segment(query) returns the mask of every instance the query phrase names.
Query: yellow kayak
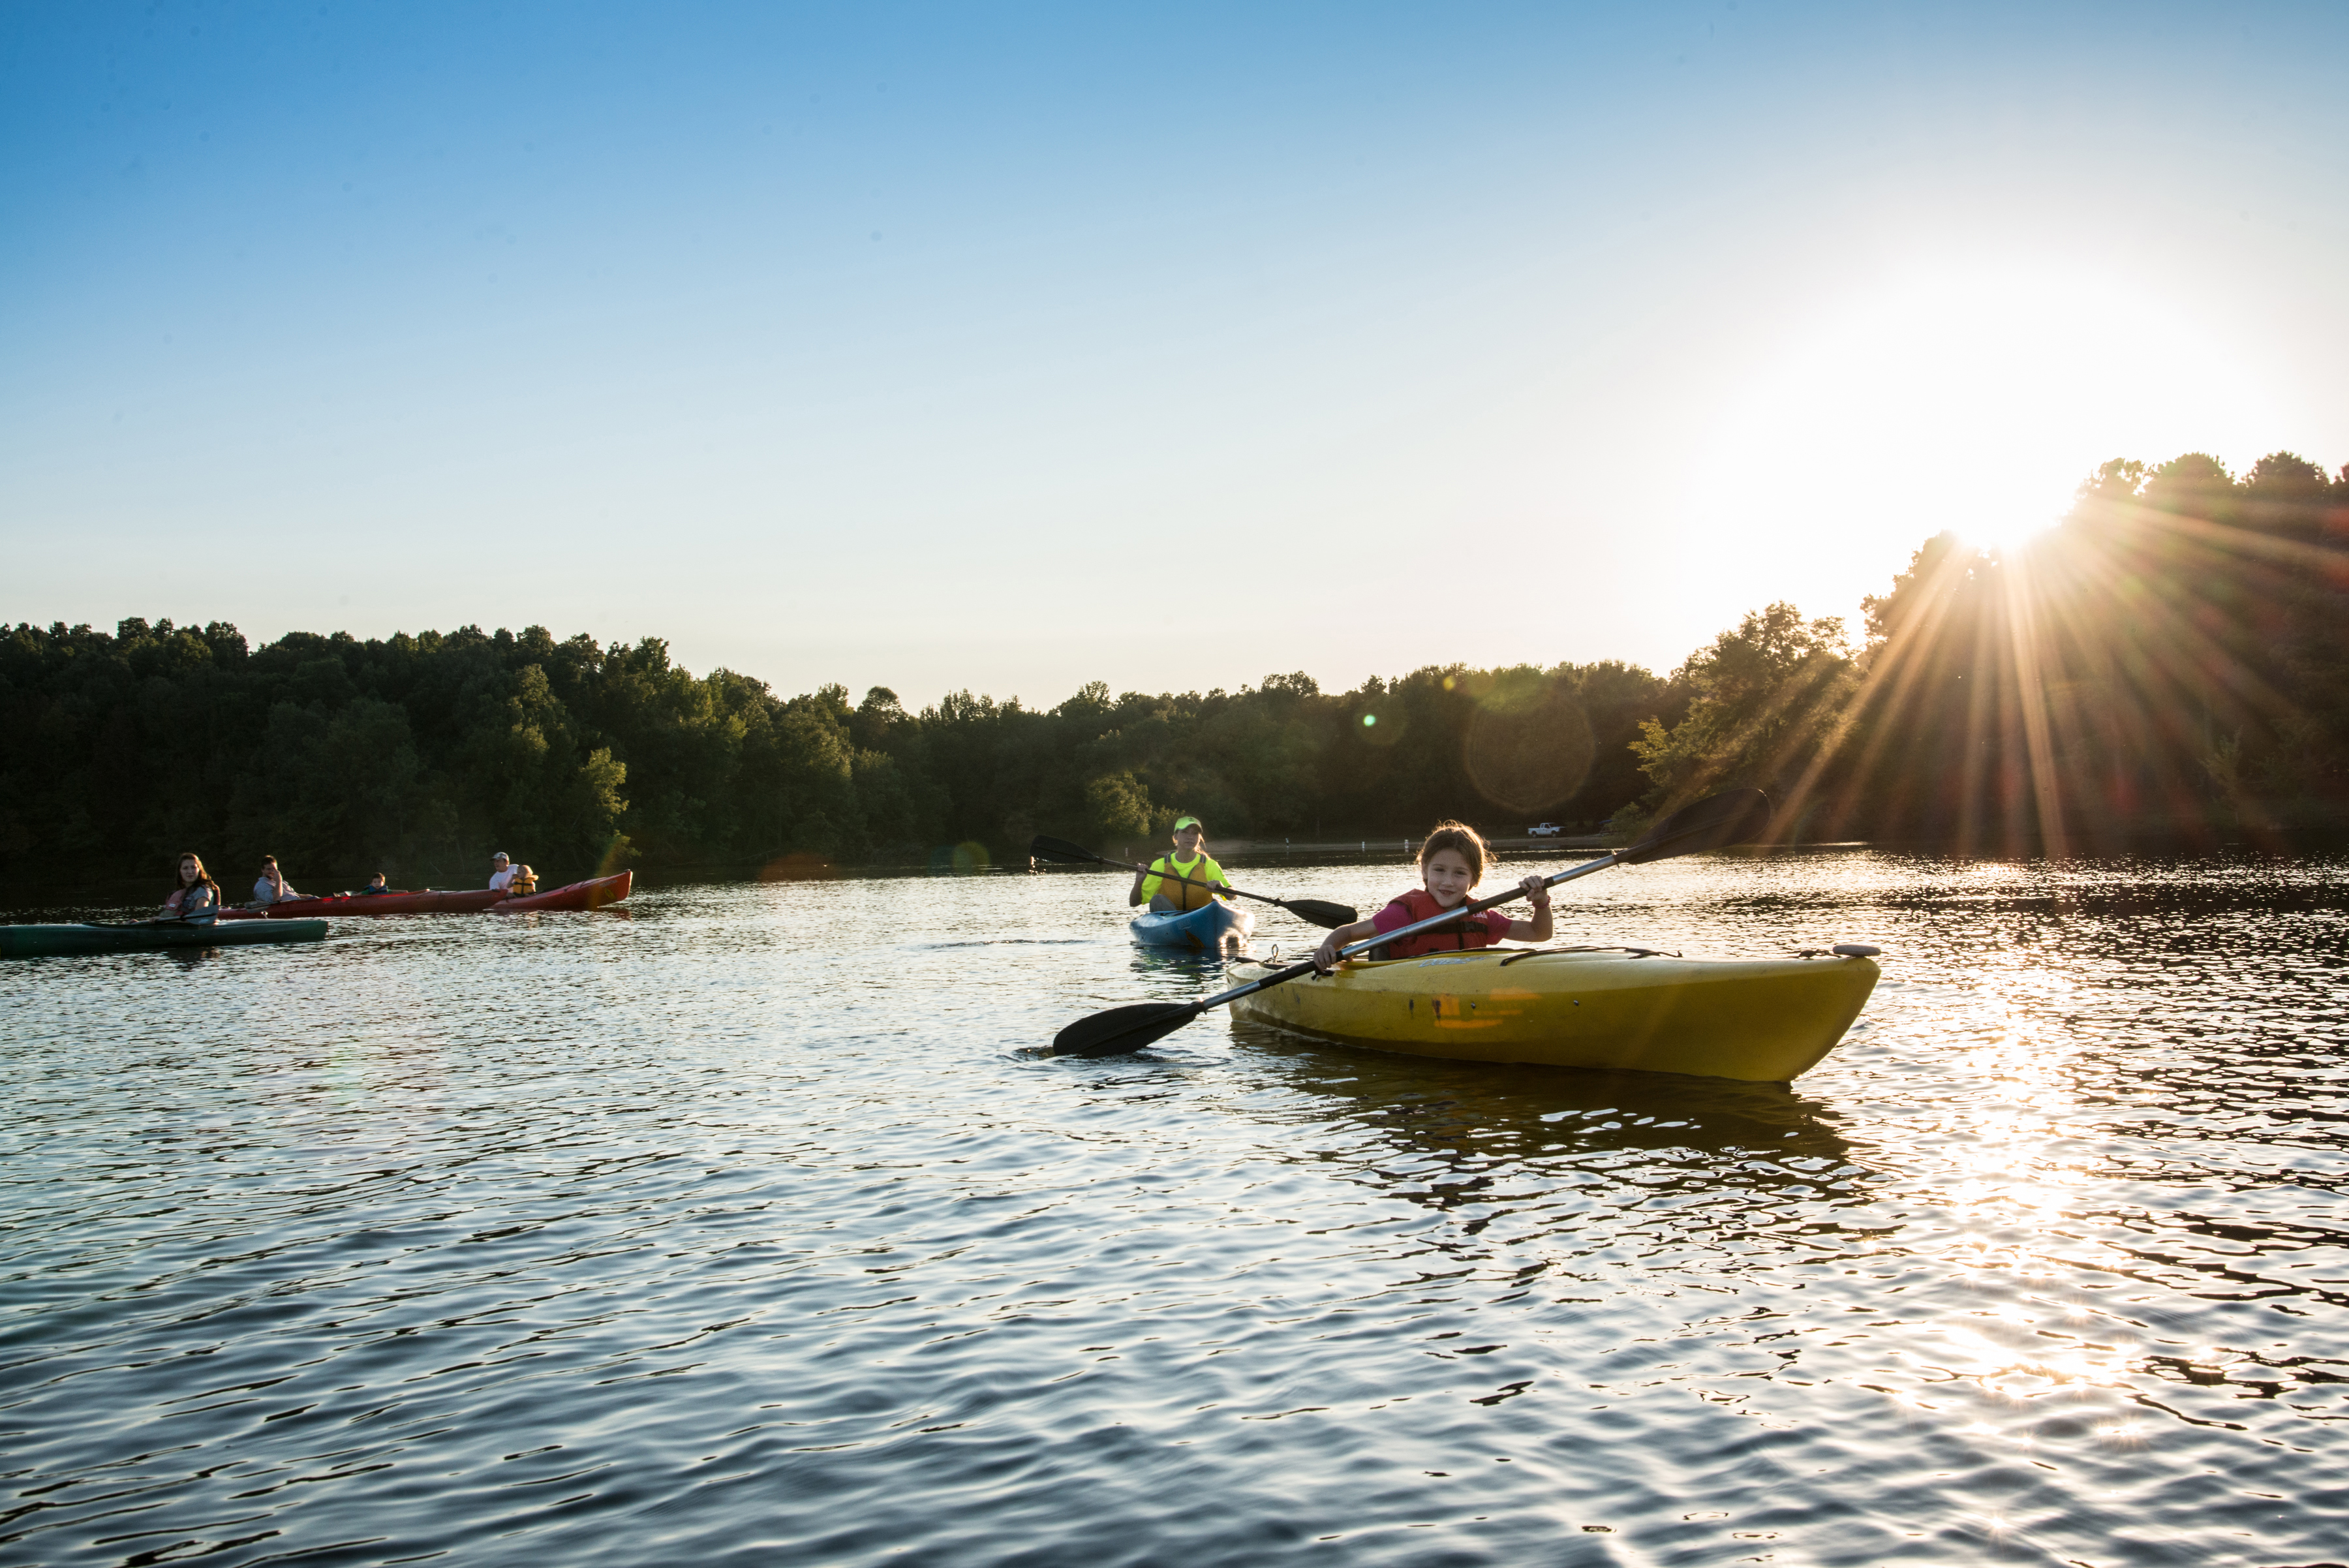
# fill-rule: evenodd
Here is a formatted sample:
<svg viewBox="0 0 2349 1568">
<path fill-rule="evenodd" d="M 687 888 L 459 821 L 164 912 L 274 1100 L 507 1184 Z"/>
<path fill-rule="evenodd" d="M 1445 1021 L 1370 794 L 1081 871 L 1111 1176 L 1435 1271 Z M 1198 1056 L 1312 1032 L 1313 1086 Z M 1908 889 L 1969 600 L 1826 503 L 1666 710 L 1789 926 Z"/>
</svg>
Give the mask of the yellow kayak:
<svg viewBox="0 0 2349 1568">
<path fill-rule="evenodd" d="M 1309 975 L 1239 998 L 1232 1009 L 1239 1016 L 1389 1052 L 1461 1060 L 1675 1073 L 1757 1082 L 1788 1082 L 1820 1061 L 1839 1042 L 1866 1002 L 1880 973 L 1868 949 L 1781 959 L 1686 959 L 1630 949 L 1552 950 L 1495 948 L 1385 961 L 1346 961 L 1331 976 Z M 1244 983 L 1269 967 L 1241 965 L 1231 978 Z"/>
</svg>

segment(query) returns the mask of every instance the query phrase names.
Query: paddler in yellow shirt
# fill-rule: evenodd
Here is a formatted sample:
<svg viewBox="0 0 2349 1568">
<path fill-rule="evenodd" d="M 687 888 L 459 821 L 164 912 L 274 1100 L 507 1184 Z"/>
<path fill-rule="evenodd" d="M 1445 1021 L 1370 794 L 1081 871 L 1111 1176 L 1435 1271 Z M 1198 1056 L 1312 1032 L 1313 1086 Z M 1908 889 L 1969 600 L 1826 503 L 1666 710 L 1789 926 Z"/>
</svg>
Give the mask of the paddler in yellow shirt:
<svg viewBox="0 0 2349 1568">
<path fill-rule="evenodd" d="M 1181 913 L 1202 908 L 1214 897 L 1227 897 L 1194 884 L 1212 884 L 1227 889 L 1230 885 L 1221 867 L 1204 851 L 1204 826 L 1195 816 L 1185 815 L 1177 818 L 1173 830 L 1174 853 L 1159 857 L 1146 871 L 1138 872 L 1129 896 L 1130 907 L 1147 903 L 1153 911 Z"/>
</svg>

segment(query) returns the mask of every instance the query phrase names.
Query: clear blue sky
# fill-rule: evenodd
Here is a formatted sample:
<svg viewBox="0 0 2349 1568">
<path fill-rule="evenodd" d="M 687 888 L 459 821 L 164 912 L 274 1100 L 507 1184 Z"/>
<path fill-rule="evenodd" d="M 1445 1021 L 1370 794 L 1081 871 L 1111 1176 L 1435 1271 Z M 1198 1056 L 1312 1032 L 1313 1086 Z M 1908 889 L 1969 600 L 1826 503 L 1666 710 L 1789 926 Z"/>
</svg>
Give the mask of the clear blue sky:
<svg viewBox="0 0 2349 1568">
<path fill-rule="evenodd" d="M 697 671 L 722 662 L 794 691 L 833 680 L 926 701 L 958 686 L 1052 703 L 1090 678 L 1123 690 L 1227 686 L 1299 668 L 1334 687 L 1431 662 L 1631 659 L 1661 668 L 1770 598 L 1846 616 L 1946 523 L 1999 538 L 2046 521 L 2097 461 L 2207 449 L 2238 467 L 2275 448 L 2349 462 L 2349 6 L 1808 5 L 1718 1 L 1692 5 L 1097 7 L 12 5 L 0 28 L 0 618 L 228 618 L 250 634 L 541 624 L 607 640 L 659 635 Z"/>
</svg>

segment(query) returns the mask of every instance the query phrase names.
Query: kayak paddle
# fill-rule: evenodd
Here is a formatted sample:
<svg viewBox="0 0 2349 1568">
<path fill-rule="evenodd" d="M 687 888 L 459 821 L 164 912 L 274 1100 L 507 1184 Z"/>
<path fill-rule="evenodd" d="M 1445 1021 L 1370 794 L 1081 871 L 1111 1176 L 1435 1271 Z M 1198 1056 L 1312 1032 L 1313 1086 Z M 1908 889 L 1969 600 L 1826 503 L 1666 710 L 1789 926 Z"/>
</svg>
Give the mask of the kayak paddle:
<svg viewBox="0 0 2349 1568">
<path fill-rule="evenodd" d="M 1153 873 L 1143 863 L 1117 860 L 1097 855 L 1072 843 L 1040 834 L 1031 840 L 1030 855 L 1059 860 L 1089 861 L 1107 866 L 1128 867 L 1168 879 L 1277 905 L 1323 929 L 1333 929 L 1354 922 L 1361 917 L 1353 908 L 1310 898 L 1285 899 L 1247 892 L 1226 886 L 1211 885 L 1166 872 Z"/>
<path fill-rule="evenodd" d="M 1711 797 L 1667 816 L 1637 844 L 1545 877 L 1545 886 L 1553 886 L 1615 866 L 1642 864 L 1749 841 L 1760 834 L 1771 815 L 1770 803 L 1759 789 L 1741 789 Z M 1153 1002 L 1131 1004 L 1094 1013 L 1059 1031 L 1052 1046 L 1056 1054 L 1102 1056 L 1128 1053 L 1146 1047 L 1211 1009 L 1315 971 L 1316 964 L 1308 961 L 1279 969 L 1256 981 L 1189 1003 Z M 1340 949 L 1339 958 L 1349 958 L 1402 937 L 1486 910 L 1524 896 L 1522 885 Z"/>
</svg>

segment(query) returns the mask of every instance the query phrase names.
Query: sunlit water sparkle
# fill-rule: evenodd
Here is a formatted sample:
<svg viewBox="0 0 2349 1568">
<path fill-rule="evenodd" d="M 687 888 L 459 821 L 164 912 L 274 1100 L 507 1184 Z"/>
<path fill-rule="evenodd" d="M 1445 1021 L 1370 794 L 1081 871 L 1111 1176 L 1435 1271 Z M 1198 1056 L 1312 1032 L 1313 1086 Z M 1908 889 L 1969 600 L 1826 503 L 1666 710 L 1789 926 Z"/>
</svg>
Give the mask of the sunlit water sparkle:
<svg viewBox="0 0 2349 1568">
<path fill-rule="evenodd" d="M 1440 1065 L 1308 1044 L 1216 1019 L 1132 1060 L 1058 1061 L 1033 1048 L 1092 1007 L 1201 992 L 1218 977 L 1127 946 L 1121 878 L 1067 875 L 656 888 L 616 914 L 350 920 L 324 946 L 34 961 L 0 965 L 11 1091 L 0 1114 L 0 1561 L 28 1563 L 2307 1563 L 2349 1560 L 2349 1030 L 2340 862 L 2142 859 L 2012 867 L 1847 849 L 1698 859 L 1611 872 L 1566 890 L 1560 938 L 1760 954 L 1851 939 L 1884 945 L 1886 981 L 1847 1043 L 1790 1092 L 1702 1081 Z M 1402 886 L 1399 867 L 1255 868 L 1246 884 L 1371 904 Z M 1269 911 L 1257 945 L 1311 940 Z"/>
</svg>

